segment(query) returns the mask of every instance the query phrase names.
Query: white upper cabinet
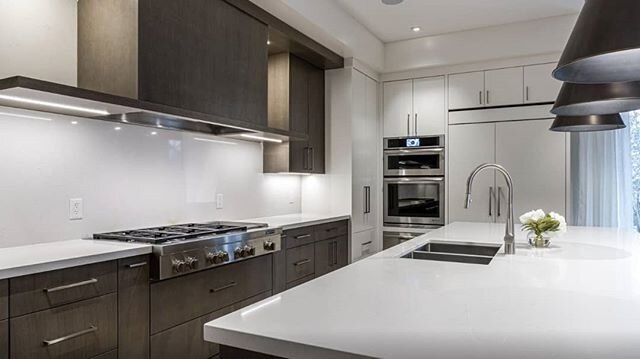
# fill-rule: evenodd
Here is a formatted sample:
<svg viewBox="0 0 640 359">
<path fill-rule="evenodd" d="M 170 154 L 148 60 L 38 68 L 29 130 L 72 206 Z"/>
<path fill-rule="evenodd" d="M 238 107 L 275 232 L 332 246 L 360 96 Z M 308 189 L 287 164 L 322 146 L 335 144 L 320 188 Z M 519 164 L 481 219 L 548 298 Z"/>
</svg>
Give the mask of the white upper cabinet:
<svg viewBox="0 0 640 359">
<path fill-rule="evenodd" d="M 533 103 L 554 102 L 561 88 L 562 82 L 554 79 L 551 75 L 556 66 L 555 62 L 550 64 L 533 65 L 524 67 L 524 103 Z"/>
<path fill-rule="evenodd" d="M 412 130 L 413 100 L 413 80 L 403 81 L 385 82 L 383 87 L 384 97 L 383 103 L 384 109 L 384 137 L 400 137 L 409 136 Z"/>
<path fill-rule="evenodd" d="M 484 71 L 474 72 L 449 75 L 449 110 L 459 109 L 474 108 L 483 107 L 485 102 L 484 97 L 485 84 Z"/>
<path fill-rule="evenodd" d="M 433 77 L 402 81 L 385 82 L 383 87 L 384 97 L 384 137 L 395 137 L 441 135 L 445 133 L 446 118 L 445 101 L 445 81 L 444 76 Z"/>
<path fill-rule="evenodd" d="M 513 68 L 508 68 L 495 70 L 485 71 L 485 97 L 484 106 L 489 107 L 511 105 L 522 104 L 524 99 L 523 94 L 523 67 L 515 67 Z"/>
<path fill-rule="evenodd" d="M 445 124 L 446 120 L 445 107 L 445 80 L 443 76 L 440 77 L 426 78 L 414 80 L 413 84 L 414 132 L 416 136 L 438 135 L 445 134 Z"/>
</svg>

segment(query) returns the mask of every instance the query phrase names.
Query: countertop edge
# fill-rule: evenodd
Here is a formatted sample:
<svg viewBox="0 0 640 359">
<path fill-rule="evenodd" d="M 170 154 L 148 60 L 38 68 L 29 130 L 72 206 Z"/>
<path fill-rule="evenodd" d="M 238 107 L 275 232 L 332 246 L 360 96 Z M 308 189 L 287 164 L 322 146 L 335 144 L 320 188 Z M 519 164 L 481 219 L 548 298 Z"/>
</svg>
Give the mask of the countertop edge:
<svg viewBox="0 0 640 359">
<path fill-rule="evenodd" d="M 111 252 L 84 256 L 79 256 L 75 257 L 24 265 L 6 269 L 0 269 L 0 280 L 8 279 L 45 272 L 85 265 L 142 255 L 151 253 L 151 246 L 146 247 L 130 248 L 125 248 Z"/>
<path fill-rule="evenodd" d="M 283 230 L 287 230 L 305 227 L 310 226 L 319 225 L 339 221 L 345 220 L 349 220 L 351 217 L 348 215 L 340 215 L 318 219 L 312 220 L 308 220 L 296 223 L 285 225 L 280 226 Z"/>
</svg>

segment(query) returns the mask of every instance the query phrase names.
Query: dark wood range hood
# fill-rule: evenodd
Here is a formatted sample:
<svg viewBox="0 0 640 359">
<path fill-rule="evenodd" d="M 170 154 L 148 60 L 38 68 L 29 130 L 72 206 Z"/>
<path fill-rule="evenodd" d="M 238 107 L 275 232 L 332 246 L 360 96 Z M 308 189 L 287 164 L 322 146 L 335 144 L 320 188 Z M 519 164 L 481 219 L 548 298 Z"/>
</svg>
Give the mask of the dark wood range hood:
<svg viewBox="0 0 640 359">
<path fill-rule="evenodd" d="M 341 68 L 344 64 L 344 59 L 247 0 L 192 0 L 185 2 L 170 0 L 78 0 L 78 87 L 70 86 L 18 76 L 0 80 L 0 105 L 94 119 L 217 135 L 250 133 L 285 141 L 291 139 L 306 140 L 307 134 L 269 127 L 267 108 L 268 88 L 268 55 L 280 52 L 291 53 L 322 69 Z"/>
</svg>

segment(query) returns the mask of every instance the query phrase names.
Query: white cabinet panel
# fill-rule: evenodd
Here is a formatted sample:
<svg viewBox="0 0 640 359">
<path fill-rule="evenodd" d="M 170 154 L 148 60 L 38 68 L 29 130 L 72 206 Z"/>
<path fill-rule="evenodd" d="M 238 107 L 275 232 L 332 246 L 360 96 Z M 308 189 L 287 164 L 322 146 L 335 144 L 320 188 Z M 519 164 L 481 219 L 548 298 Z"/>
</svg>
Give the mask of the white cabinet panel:
<svg viewBox="0 0 640 359">
<path fill-rule="evenodd" d="M 448 75 L 449 87 L 448 91 L 449 95 L 449 109 L 456 109 L 475 108 L 484 106 L 484 93 L 485 85 L 484 72 L 476 72 Z"/>
<path fill-rule="evenodd" d="M 555 79 L 551 75 L 556 66 L 555 62 L 549 64 L 545 64 L 529 66 L 524 66 L 524 79 L 525 103 L 530 103 L 553 102 L 555 101 L 560 90 L 562 82 Z"/>
<path fill-rule="evenodd" d="M 413 80 L 407 80 L 405 81 L 384 82 L 383 92 L 384 120 L 384 137 L 400 137 L 409 135 L 412 127 L 411 118 L 413 111 L 412 95 L 413 91 Z"/>
<path fill-rule="evenodd" d="M 473 203 L 469 209 L 464 209 L 464 205 L 466 190 L 466 182 L 469 175 L 477 166 L 486 163 L 493 163 L 495 159 L 495 124 L 470 124 L 449 126 L 448 153 L 449 174 L 448 179 L 449 186 L 448 197 L 449 222 L 462 221 L 487 222 L 494 222 L 495 203 L 490 198 L 490 191 L 495 184 L 493 171 L 485 171 L 476 177 L 473 185 L 472 196 Z"/>
<path fill-rule="evenodd" d="M 354 70 L 352 94 L 353 98 L 353 149 L 352 206 L 352 231 L 357 232 L 377 227 L 378 194 L 376 190 L 378 186 L 377 175 L 378 157 L 377 146 L 379 142 L 377 120 L 377 82 Z"/>
<path fill-rule="evenodd" d="M 533 120 L 531 121 L 505 122 L 496 124 L 496 162 L 504 166 L 512 176 L 514 184 L 514 214 L 515 218 L 527 211 L 540 208 L 546 211 L 555 211 L 562 214 L 566 213 L 565 199 L 566 191 L 566 134 L 548 131 L 553 120 Z M 505 201 L 507 194 L 507 188 L 503 177 L 497 173 L 496 178 L 497 186 L 502 188 L 502 193 L 500 215 L 496 221 L 504 221 L 506 217 L 507 202 Z"/>
<path fill-rule="evenodd" d="M 381 250 L 381 240 L 378 240 L 378 230 L 376 229 L 355 233 L 352 236 L 352 243 L 351 256 L 352 262 L 359 260 L 376 253 Z"/>
<path fill-rule="evenodd" d="M 414 110 L 413 127 L 414 133 L 418 136 L 437 135 L 441 135 L 445 133 L 445 81 L 443 76 L 439 77 L 416 79 L 413 84 L 413 106 Z"/>
<path fill-rule="evenodd" d="M 523 67 L 516 67 L 486 71 L 485 74 L 485 106 L 499 106 L 521 104 L 523 103 Z"/>
</svg>

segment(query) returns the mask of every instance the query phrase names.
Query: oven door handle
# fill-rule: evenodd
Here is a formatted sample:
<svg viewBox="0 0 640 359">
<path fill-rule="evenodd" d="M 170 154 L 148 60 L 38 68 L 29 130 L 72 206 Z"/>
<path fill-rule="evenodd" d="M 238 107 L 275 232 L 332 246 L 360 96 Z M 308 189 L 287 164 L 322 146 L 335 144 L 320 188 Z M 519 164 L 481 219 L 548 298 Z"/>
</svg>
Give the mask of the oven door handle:
<svg viewBox="0 0 640 359">
<path fill-rule="evenodd" d="M 405 155 L 426 154 L 439 154 L 443 152 L 444 152 L 444 148 L 440 147 L 435 147 L 433 148 L 411 149 L 388 150 L 384 150 L 384 154 L 387 155 Z"/>
<path fill-rule="evenodd" d="M 399 184 L 408 183 L 437 183 L 442 182 L 444 181 L 444 177 L 430 177 L 426 178 L 422 177 L 417 177 L 415 178 L 384 178 L 384 182 L 387 183 Z"/>
</svg>

